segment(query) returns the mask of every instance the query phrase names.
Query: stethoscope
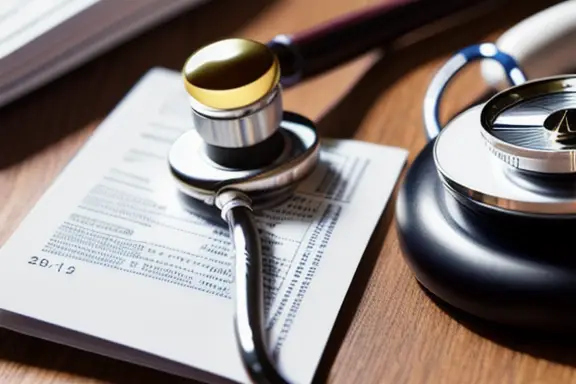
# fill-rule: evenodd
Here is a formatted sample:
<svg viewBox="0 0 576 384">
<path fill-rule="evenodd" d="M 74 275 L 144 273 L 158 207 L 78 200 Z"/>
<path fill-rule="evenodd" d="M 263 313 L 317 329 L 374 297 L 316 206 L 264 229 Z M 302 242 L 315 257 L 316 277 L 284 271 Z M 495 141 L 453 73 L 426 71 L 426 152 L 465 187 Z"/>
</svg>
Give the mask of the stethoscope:
<svg viewBox="0 0 576 384">
<path fill-rule="evenodd" d="M 235 333 L 242 360 L 250 377 L 255 382 L 270 383 L 284 382 L 271 361 L 266 342 L 263 296 L 262 251 L 259 233 L 252 212 L 279 204 L 287 199 L 297 184 L 310 174 L 318 160 L 320 145 L 314 124 L 303 116 L 283 111 L 279 80 L 280 69 L 278 61 L 266 45 L 243 39 L 228 39 L 208 45 L 191 56 L 184 68 L 184 79 L 189 95 L 195 129 L 187 132 L 174 143 L 169 154 L 170 169 L 182 192 L 207 207 L 217 207 L 223 220 L 228 224 L 235 253 L 234 276 L 235 293 L 234 297 Z"/>
<path fill-rule="evenodd" d="M 426 93 L 423 110 L 425 132 L 429 141 L 413 162 L 404 179 L 397 198 L 396 217 L 399 238 L 405 259 L 420 285 L 450 312 L 470 315 L 468 322 L 484 321 L 511 331 L 528 330 L 532 332 L 574 332 L 576 315 L 573 299 L 576 289 L 576 273 L 572 251 L 576 211 L 576 75 L 560 75 L 528 80 L 512 56 L 501 51 L 494 44 L 488 43 L 465 48 L 446 62 L 433 79 Z M 487 59 L 500 65 L 510 85 L 485 102 L 466 109 L 443 126 L 438 121 L 439 101 L 448 83 L 464 66 L 473 61 Z"/>
<path fill-rule="evenodd" d="M 467 47 L 452 57 L 438 70 L 428 87 L 423 104 L 424 129 L 428 142 L 414 160 L 405 176 L 397 197 L 396 212 L 397 231 L 405 260 L 422 287 L 449 312 L 469 316 L 467 322 L 486 327 L 503 327 L 508 331 L 529 330 L 531 335 L 537 332 L 575 332 L 576 308 L 572 300 L 576 291 L 576 272 L 573 254 L 573 240 L 576 227 L 576 78 L 570 71 L 573 59 L 558 63 L 555 59 L 567 55 L 565 49 L 573 45 L 576 28 L 574 21 L 576 1 L 566 1 L 528 18 L 504 34 L 498 44 L 487 43 Z M 481 68 L 485 79 L 502 89 L 490 98 L 459 113 L 443 126 L 439 121 L 440 101 L 449 83 L 468 63 L 482 59 Z M 536 79 L 529 80 L 528 72 L 517 63 L 521 58 Z M 560 52 L 547 48 L 555 43 L 565 46 Z M 552 61 L 546 64 L 545 57 L 550 56 Z"/>
<path fill-rule="evenodd" d="M 276 368 L 268 352 L 264 317 L 261 243 L 253 213 L 285 202 L 299 183 L 311 174 L 319 159 L 320 141 L 314 123 L 300 114 L 284 111 L 282 104 L 282 85 L 299 82 L 304 75 L 302 49 L 298 51 L 289 36 L 278 36 L 268 45 L 245 39 L 227 39 L 207 45 L 191 55 L 184 65 L 183 80 L 189 98 L 193 128 L 176 140 L 169 153 L 170 170 L 181 192 L 201 209 L 213 209 L 228 225 L 235 254 L 234 293 L 235 333 L 241 358 L 250 379 L 259 383 L 281 383 L 286 381 Z M 572 102 L 565 97 L 573 91 L 576 79 L 561 77 L 528 82 L 513 57 L 499 50 L 495 44 L 488 43 L 466 47 L 449 60 L 438 72 L 431 83 L 424 100 L 424 123 L 426 135 L 433 144 L 432 158 L 438 175 L 446 191 L 460 203 L 485 209 L 523 214 L 556 214 L 576 207 L 576 199 L 566 195 L 542 194 L 539 183 L 542 175 L 573 172 L 575 153 L 562 147 L 576 135 L 571 128 L 556 128 L 573 112 L 555 113 L 552 117 L 539 114 L 536 147 L 527 138 L 533 123 L 521 123 L 525 129 L 520 135 L 509 130 L 518 123 L 514 118 L 532 120 L 534 111 L 541 107 L 532 100 L 542 100 L 549 109 Z M 512 87 L 499 93 L 484 105 L 468 110 L 442 129 L 438 117 L 441 97 L 449 81 L 469 62 L 487 58 L 501 65 Z M 315 71 L 332 66 L 345 58 L 341 57 L 316 67 Z M 292 73 L 288 76 L 281 70 L 289 61 L 290 56 Z M 461 152 L 459 143 L 465 143 L 474 156 Z M 495 160 L 502 171 L 486 170 Z M 400 223 L 401 229 L 412 226 Z M 315 57 L 310 62 L 321 63 Z"/>
</svg>

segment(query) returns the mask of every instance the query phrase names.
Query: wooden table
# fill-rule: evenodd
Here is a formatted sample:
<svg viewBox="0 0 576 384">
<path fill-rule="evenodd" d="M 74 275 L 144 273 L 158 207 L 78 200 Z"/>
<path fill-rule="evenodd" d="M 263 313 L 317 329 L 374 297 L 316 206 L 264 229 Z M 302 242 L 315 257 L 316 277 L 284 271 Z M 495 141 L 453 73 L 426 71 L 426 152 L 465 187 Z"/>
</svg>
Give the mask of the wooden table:
<svg viewBox="0 0 576 384">
<path fill-rule="evenodd" d="M 536 341 L 532 337 L 504 334 L 486 327 L 475 326 L 464 318 L 452 315 L 433 302 L 417 284 L 402 258 L 393 221 L 394 207 L 391 203 L 375 233 L 344 304 L 317 375 L 317 382 L 357 383 L 562 383 L 576 380 L 576 355 L 567 343 Z M 54 178 L 102 119 L 147 69 L 158 64 L 179 70 L 186 56 L 198 46 L 212 40 L 231 35 L 244 36 L 266 41 L 278 33 L 300 30 L 366 5 L 377 0 L 259 0 L 251 1 L 219 0 L 180 17 L 130 42 L 0 111 L 0 223 L 0 243 L 4 242 Z M 519 13 L 511 7 L 434 36 L 404 41 L 404 48 L 381 58 L 377 54 L 368 55 L 286 92 L 285 106 L 318 120 L 323 136 L 344 137 L 409 148 L 411 161 L 425 143 L 421 121 L 421 105 L 424 93 L 434 71 L 453 51 L 467 44 L 492 39 L 507 28 L 552 1 L 533 1 Z M 178 382 L 182 381 L 165 374 L 5 331 L 0 331 L 0 383 Z M 444 119 L 467 105 L 485 90 L 473 65 L 448 91 L 443 112 Z"/>
</svg>

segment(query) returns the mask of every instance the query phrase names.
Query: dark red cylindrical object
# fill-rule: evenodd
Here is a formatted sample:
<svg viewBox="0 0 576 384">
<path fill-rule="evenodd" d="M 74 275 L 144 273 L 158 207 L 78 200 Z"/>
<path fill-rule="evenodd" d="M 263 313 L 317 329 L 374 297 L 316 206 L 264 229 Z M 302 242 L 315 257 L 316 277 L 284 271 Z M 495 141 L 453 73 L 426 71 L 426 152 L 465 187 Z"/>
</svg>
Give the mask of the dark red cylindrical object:
<svg viewBox="0 0 576 384">
<path fill-rule="evenodd" d="M 386 44 L 419 28 L 488 0 L 389 0 L 384 2 L 353 12 L 310 29 L 290 35 L 279 35 L 268 44 L 278 56 L 282 69 L 282 81 L 285 86 L 290 86 L 306 78 L 317 75 L 365 53 L 372 49 Z"/>
</svg>

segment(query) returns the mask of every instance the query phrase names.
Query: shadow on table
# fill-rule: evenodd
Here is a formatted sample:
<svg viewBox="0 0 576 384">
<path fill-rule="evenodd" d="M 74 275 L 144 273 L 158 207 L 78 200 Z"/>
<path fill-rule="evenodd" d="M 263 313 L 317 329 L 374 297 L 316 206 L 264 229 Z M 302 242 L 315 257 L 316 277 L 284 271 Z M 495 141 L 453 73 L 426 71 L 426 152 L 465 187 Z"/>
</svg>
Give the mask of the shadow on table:
<svg viewBox="0 0 576 384">
<path fill-rule="evenodd" d="M 275 1 L 273 0 L 254 0 L 243 2 L 241 7 L 235 6 L 237 0 L 218 0 L 204 3 L 121 45 L 29 94 L 0 109 L 0 169 L 8 167 L 25 159 L 67 136 L 71 133 L 107 115 L 146 72 L 152 67 L 161 66 L 180 71 L 187 57 L 196 49 L 208 42 L 229 36 Z"/>
<path fill-rule="evenodd" d="M 424 293 L 444 312 L 463 326 L 475 333 L 504 347 L 539 358 L 566 365 L 576 366 L 576 331 L 571 332 L 569 331 L 563 333 L 555 330 L 541 331 L 522 329 L 508 325 L 496 324 L 469 314 L 446 303 L 437 297 L 420 284 L 419 284 Z"/>
<path fill-rule="evenodd" d="M 88 381 L 93 380 L 105 383 L 118 384 L 162 383 L 171 384 L 195 384 L 199 382 L 175 376 L 156 370 L 110 358 L 81 350 L 13 332 L 5 329 L 0 329 L 0 359 L 25 365 L 22 369 L 31 369 L 28 367 L 37 367 L 43 370 L 58 373 L 58 378 L 52 378 L 45 372 L 39 373 L 36 379 L 31 378 L 32 382 L 50 381 L 61 382 L 74 382 L 81 381 L 83 377 Z M 10 382 L 11 375 L 14 371 L 14 380 L 22 380 L 17 368 L 10 369 L 6 364 L 3 373 L 3 377 L 6 382 Z M 33 370 L 26 376 L 30 378 L 33 374 Z"/>
</svg>

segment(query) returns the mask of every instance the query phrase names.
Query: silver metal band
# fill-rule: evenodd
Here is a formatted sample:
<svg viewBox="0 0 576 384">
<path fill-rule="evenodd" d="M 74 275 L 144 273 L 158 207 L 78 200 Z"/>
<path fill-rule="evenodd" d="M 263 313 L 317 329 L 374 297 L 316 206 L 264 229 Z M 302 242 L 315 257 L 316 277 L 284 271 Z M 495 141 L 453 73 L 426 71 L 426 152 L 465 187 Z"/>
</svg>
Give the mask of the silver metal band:
<svg viewBox="0 0 576 384">
<path fill-rule="evenodd" d="M 249 146 L 259 143 L 271 136 L 278 128 L 283 114 L 281 88 L 277 86 L 263 99 L 249 106 L 232 110 L 216 110 L 200 105 L 190 98 L 190 104 L 192 108 L 193 123 L 196 130 L 205 142 L 211 145 L 229 148 L 237 148 Z"/>
<path fill-rule="evenodd" d="M 574 183 L 569 180 L 559 180 L 556 176 L 553 180 L 537 179 L 530 173 L 521 173 L 517 168 L 517 160 L 513 157 L 495 156 L 492 146 L 486 142 L 481 132 L 480 116 L 486 105 L 482 104 L 471 108 L 457 116 L 443 128 L 436 140 L 434 147 L 434 158 L 440 178 L 447 190 L 462 201 L 468 201 L 497 210 L 521 214 L 565 216 L 576 214 L 576 196 L 574 192 Z"/>
<path fill-rule="evenodd" d="M 242 206 L 247 209 L 252 210 L 251 201 L 245 193 L 238 190 L 224 190 L 217 195 L 215 199 L 215 204 L 221 211 L 221 217 L 226 222 L 228 213 L 231 209 Z"/>
<path fill-rule="evenodd" d="M 556 111 L 576 109 L 576 77 L 572 75 L 561 75 L 533 80 L 501 92 L 489 100 L 481 112 L 482 135 L 495 155 L 508 164 L 521 170 L 547 174 L 572 174 L 576 172 L 576 146 L 572 143 L 564 143 L 556 138 L 558 133 L 545 127 L 545 120 Z"/>
</svg>

